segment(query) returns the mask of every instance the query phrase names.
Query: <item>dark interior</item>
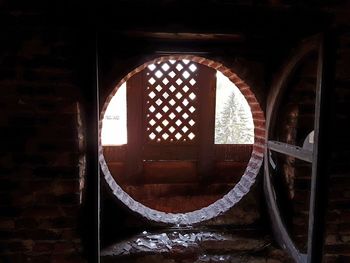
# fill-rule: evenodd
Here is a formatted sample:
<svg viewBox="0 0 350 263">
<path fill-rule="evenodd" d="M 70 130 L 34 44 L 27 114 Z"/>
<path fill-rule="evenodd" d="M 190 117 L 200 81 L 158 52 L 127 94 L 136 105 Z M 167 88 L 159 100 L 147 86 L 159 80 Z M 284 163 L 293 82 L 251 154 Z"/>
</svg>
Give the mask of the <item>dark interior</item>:
<svg viewBox="0 0 350 263">
<path fill-rule="evenodd" d="M 2 36 L 0 56 L 0 75 L 1 99 L 0 132 L 2 139 L 0 154 L 0 262 L 99 262 L 148 262 L 294 262 L 295 258 L 279 242 L 264 191 L 264 164 L 261 168 L 253 187 L 236 205 L 218 217 L 189 226 L 167 225 L 163 223 L 150 221 L 131 210 L 114 196 L 99 167 L 98 144 L 98 118 L 104 102 L 118 82 L 136 67 L 161 56 L 178 55 L 194 55 L 218 62 L 235 72 L 250 88 L 266 117 L 270 94 L 283 69 L 306 39 L 321 33 L 329 33 L 334 44 L 327 73 L 318 70 L 319 57 L 316 51 L 305 56 L 289 76 L 278 107 L 274 110 L 276 117 L 269 138 L 303 148 L 307 136 L 314 130 L 316 95 L 319 76 L 323 74 L 330 85 L 330 95 L 324 100 L 332 106 L 321 118 L 332 123 L 325 128 L 324 147 L 327 181 L 321 192 L 325 196 L 316 200 L 326 209 L 313 215 L 316 219 L 325 217 L 325 223 L 314 223 L 321 245 L 313 250 L 326 262 L 350 262 L 350 216 L 349 144 L 350 46 L 349 24 L 350 4 L 346 1 L 241 1 L 219 0 L 191 1 L 168 0 L 137 1 L 39 1 L 22 3 L 4 0 L 0 2 L 0 21 Z M 214 153 L 233 152 L 231 162 L 217 157 L 214 168 L 215 177 L 199 181 L 191 159 L 165 163 L 143 162 L 147 176 L 127 184 L 127 192 L 149 207 L 168 212 L 186 212 L 207 206 L 227 193 L 239 180 L 250 156 L 253 145 L 217 146 Z M 307 253 L 308 249 L 310 203 L 312 163 L 272 151 L 267 167 L 271 170 L 278 208 L 289 235 L 300 252 Z M 128 161 L 125 148 L 104 147 L 103 154 L 122 182 L 123 163 Z M 171 238 L 171 248 L 159 245 L 156 249 L 137 244 L 137 239 L 145 240 L 148 234 Z M 255 126 L 260 137 L 264 137 L 265 121 L 256 121 Z M 184 202 L 184 195 L 200 193 L 194 201 Z M 157 155 L 161 150 L 149 147 L 148 155 Z M 197 148 L 199 154 L 207 152 Z"/>
</svg>

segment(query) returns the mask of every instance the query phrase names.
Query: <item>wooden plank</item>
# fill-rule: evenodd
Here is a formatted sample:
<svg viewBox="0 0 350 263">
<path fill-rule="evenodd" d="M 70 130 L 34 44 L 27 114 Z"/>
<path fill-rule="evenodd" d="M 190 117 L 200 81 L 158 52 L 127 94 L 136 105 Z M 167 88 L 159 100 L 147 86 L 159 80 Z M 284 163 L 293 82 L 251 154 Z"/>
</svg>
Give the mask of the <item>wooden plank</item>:
<svg viewBox="0 0 350 263">
<path fill-rule="evenodd" d="M 142 155 L 143 133 L 143 97 L 144 79 L 143 70 L 135 75 L 127 81 L 127 128 L 128 138 L 127 157 L 127 161 L 126 168 L 128 179 L 132 181 L 138 177 L 142 174 Z"/>
<path fill-rule="evenodd" d="M 228 34 L 206 33 L 194 33 L 172 32 L 154 32 L 140 31 L 130 30 L 123 33 L 130 37 L 145 38 L 155 39 L 170 40 L 174 40 L 179 41 L 179 40 L 202 41 L 212 41 L 237 42 L 241 42 L 245 40 L 244 34 Z"/>
<path fill-rule="evenodd" d="M 239 162 L 224 161 L 220 162 L 216 162 L 215 164 L 214 173 L 215 177 L 210 177 L 209 180 L 210 183 L 214 182 L 217 183 L 221 182 L 232 183 L 237 183 L 241 178 L 244 173 L 244 172 L 247 167 L 248 161 L 246 162 Z"/>
<path fill-rule="evenodd" d="M 186 161 L 162 161 L 158 162 L 144 162 L 144 170 L 143 183 L 175 183 L 196 182 L 200 182 L 197 171 L 197 167 L 196 162 Z M 213 174 L 214 175 L 207 179 L 210 184 L 215 183 L 225 182 L 230 183 L 235 183 L 239 181 L 245 170 L 248 162 L 218 162 L 214 163 Z"/>
<path fill-rule="evenodd" d="M 312 151 L 304 149 L 300 147 L 281 142 L 275 141 L 268 141 L 268 148 L 273 151 L 288 155 L 311 163 L 313 159 L 313 155 Z"/>
<path fill-rule="evenodd" d="M 125 168 L 125 162 L 110 162 L 112 163 L 108 163 L 108 168 L 111 173 L 112 176 L 118 184 L 118 185 L 122 186 L 129 183 L 128 179 L 126 175 Z"/>
<path fill-rule="evenodd" d="M 152 184 L 159 183 L 157 184 L 166 183 L 184 183 L 193 182 L 199 183 L 199 179 L 197 171 L 197 163 L 194 161 L 153 161 L 151 162 L 143 162 L 143 175 L 134 181 L 138 184 L 143 183 L 147 184 L 152 183 Z M 214 170 L 213 175 L 208 179 L 208 183 L 212 184 L 215 183 L 237 183 L 241 178 L 247 166 L 248 162 L 249 161 L 243 162 L 222 161 L 214 163 Z M 125 171 L 125 162 L 108 162 L 108 167 L 112 175 L 118 184 L 122 185 L 131 184 L 127 179 Z"/>
<path fill-rule="evenodd" d="M 323 262 L 323 257 L 325 233 L 325 218 L 327 210 L 328 197 L 329 169 L 329 161 L 331 153 L 331 139 L 333 125 L 332 124 L 332 102 L 334 105 L 334 88 L 333 86 L 335 74 L 335 60 L 336 54 L 335 35 L 329 32 L 324 34 L 318 51 L 319 55 L 317 75 L 316 100 L 315 111 L 314 153 L 312 166 L 311 189 L 309 221 L 308 248 L 307 263 L 316 263 Z"/>
<path fill-rule="evenodd" d="M 103 146 L 103 152 L 105 159 L 107 163 L 112 162 L 122 161 L 126 161 L 127 145 L 121 145 L 119 146 Z"/>
<path fill-rule="evenodd" d="M 197 160 L 197 145 L 189 145 L 177 144 L 173 145 L 165 144 L 145 144 L 143 151 L 143 160 Z M 220 145 L 216 144 L 212 147 L 214 147 L 214 157 L 215 161 L 225 161 L 244 162 L 249 160 L 251 156 L 252 148 L 252 144 L 233 144 L 229 145 L 225 144 Z M 126 161 L 126 154 L 128 150 L 128 145 L 122 145 L 120 146 L 103 146 L 103 150 L 105 158 L 107 162 Z"/>
<path fill-rule="evenodd" d="M 143 159 L 146 160 L 196 160 L 197 156 L 197 146 L 193 145 L 186 145 L 176 144 L 172 145 L 166 144 L 147 144 L 144 146 Z"/>
<path fill-rule="evenodd" d="M 275 42 L 280 38 L 286 41 L 296 34 L 299 36 L 303 36 L 329 25 L 329 18 L 325 19 L 325 15 L 313 9 L 279 8 L 272 8 L 268 5 L 257 5 L 235 4 L 231 1 L 190 1 L 186 2 L 186 10 L 198 10 L 200 2 L 200 12 L 194 12 L 190 15 L 181 15 L 184 11 L 184 7 L 182 2 L 173 2 L 161 5 L 159 1 L 140 1 L 134 2 L 128 1 L 116 2 L 112 1 L 105 4 L 100 4 L 99 11 L 104 14 L 100 22 L 102 28 L 107 29 L 118 29 L 122 28 L 125 32 L 134 31 L 159 32 L 188 32 L 213 33 L 211 32 L 226 34 L 230 33 L 239 34 L 243 32 L 251 34 L 258 34 L 260 41 L 260 36 L 264 36 L 264 41 L 271 40 L 265 36 L 271 36 Z M 115 16 L 115 10 L 120 10 L 131 13 L 135 10 L 147 10 L 147 12 L 141 12 L 128 23 L 119 16 Z M 210 26 L 206 26 L 208 16 L 212 22 Z M 279 30 L 282 28 L 292 28 L 286 32 Z M 235 17 L 235 23 L 232 23 L 232 17 Z M 148 19 L 151 17 L 157 17 L 157 19 Z M 256 23 L 256 21 L 263 21 L 263 23 Z M 276 21 L 280 22 L 276 26 Z M 168 25 L 178 25 L 173 27 Z M 159 21 L 165 21 L 160 24 Z"/>
<path fill-rule="evenodd" d="M 196 162 L 184 161 L 160 161 L 155 162 L 144 162 L 144 176 L 143 183 L 176 183 L 197 182 L 198 178 L 196 171 Z"/>
<path fill-rule="evenodd" d="M 204 179 L 210 176 L 213 172 L 214 148 L 214 140 L 215 118 L 215 106 L 216 84 L 216 71 L 213 69 L 206 66 L 202 66 L 198 68 L 198 84 L 200 93 L 199 118 L 199 132 L 198 167 L 198 172 L 201 178 Z"/>
</svg>

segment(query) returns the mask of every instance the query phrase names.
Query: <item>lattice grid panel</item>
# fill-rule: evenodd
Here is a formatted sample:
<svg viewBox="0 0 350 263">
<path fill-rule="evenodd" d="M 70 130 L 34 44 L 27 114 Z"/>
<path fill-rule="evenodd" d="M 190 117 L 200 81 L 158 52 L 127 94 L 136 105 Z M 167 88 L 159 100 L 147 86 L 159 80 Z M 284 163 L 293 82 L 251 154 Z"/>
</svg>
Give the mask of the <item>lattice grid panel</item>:
<svg viewBox="0 0 350 263">
<path fill-rule="evenodd" d="M 146 130 L 146 137 L 148 142 L 155 142 L 172 143 L 176 142 L 191 143 L 196 141 L 197 133 L 198 89 L 198 71 L 200 65 L 188 60 L 170 60 L 149 65 L 146 69 L 146 78 L 147 86 L 145 94 Z"/>
</svg>

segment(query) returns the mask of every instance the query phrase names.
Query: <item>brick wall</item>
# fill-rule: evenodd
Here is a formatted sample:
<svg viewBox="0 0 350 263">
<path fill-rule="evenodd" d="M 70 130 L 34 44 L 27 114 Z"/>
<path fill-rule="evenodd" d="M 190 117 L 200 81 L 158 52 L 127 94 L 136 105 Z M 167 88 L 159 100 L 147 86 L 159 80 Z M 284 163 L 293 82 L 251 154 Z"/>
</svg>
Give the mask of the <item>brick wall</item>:
<svg viewBox="0 0 350 263">
<path fill-rule="evenodd" d="M 79 89 L 75 83 L 72 39 L 75 35 L 66 31 L 30 30 L 16 28 L 4 32 L 0 60 L 0 86 L 1 93 L 0 136 L 1 140 L 0 160 L 0 262 L 80 262 L 81 246 L 77 230 L 80 197 L 79 182 L 79 152 L 77 114 L 77 104 L 79 97 Z"/>
<path fill-rule="evenodd" d="M 332 173 L 330 181 L 329 204 L 329 208 L 327 216 L 327 233 L 325 251 L 326 249 L 327 262 L 350 262 L 350 225 L 349 221 L 350 209 L 350 187 L 349 158 L 350 154 L 349 147 L 350 140 L 348 131 L 350 127 L 350 116 L 348 108 L 350 104 L 350 72 L 349 68 L 350 54 L 350 33 L 345 33 L 340 36 L 336 67 L 335 100 L 336 100 L 334 122 L 333 138 L 331 160 L 332 163 L 331 168 Z"/>
</svg>

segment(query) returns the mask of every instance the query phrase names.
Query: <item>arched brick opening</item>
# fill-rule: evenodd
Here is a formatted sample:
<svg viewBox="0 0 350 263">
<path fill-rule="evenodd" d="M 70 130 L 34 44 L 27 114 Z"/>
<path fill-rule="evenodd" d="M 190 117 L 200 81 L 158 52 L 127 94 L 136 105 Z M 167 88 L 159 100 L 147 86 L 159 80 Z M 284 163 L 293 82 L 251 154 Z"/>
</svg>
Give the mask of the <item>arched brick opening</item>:
<svg viewBox="0 0 350 263">
<path fill-rule="evenodd" d="M 264 114 L 254 94 L 249 86 L 232 70 L 219 63 L 212 60 L 197 56 L 189 55 L 173 55 L 171 56 L 163 56 L 147 62 L 138 67 L 133 70 L 122 79 L 119 82 L 104 102 L 100 115 L 99 128 L 99 160 L 104 177 L 107 183 L 111 189 L 114 195 L 130 209 L 148 219 L 153 221 L 171 224 L 184 225 L 189 225 L 213 218 L 225 212 L 241 200 L 243 196 L 247 194 L 254 183 L 257 175 L 262 164 L 265 140 L 265 121 Z M 183 213 L 166 213 L 152 209 L 135 200 L 119 186 L 111 174 L 103 154 L 103 149 L 101 141 L 102 119 L 109 103 L 118 90 L 121 85 L 137 73 L 143 70 L 149 65 L 170 60 L 182 60 L 185 59 L 210 67 L 220 72 L 236 85 L 247 101 L 251 109 L 254 125 L 254 142 L 252 152 L 247 166 L 239 182 L 225 195 L 220 199 L 208 206 L 191 212 Z"/>
</svg>

